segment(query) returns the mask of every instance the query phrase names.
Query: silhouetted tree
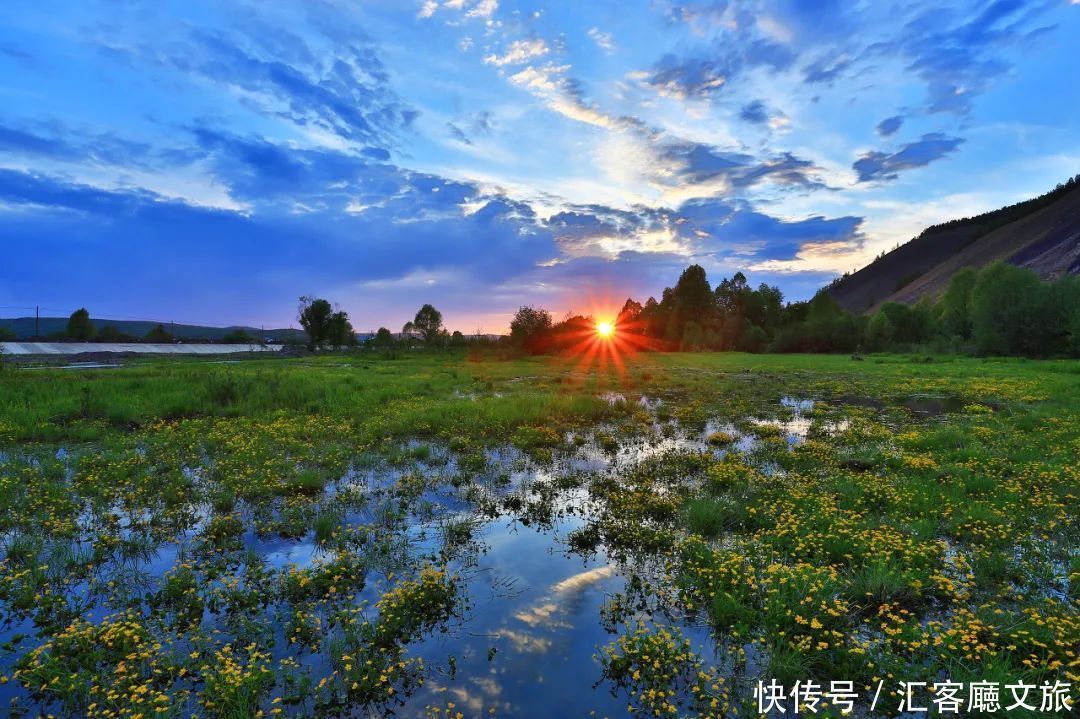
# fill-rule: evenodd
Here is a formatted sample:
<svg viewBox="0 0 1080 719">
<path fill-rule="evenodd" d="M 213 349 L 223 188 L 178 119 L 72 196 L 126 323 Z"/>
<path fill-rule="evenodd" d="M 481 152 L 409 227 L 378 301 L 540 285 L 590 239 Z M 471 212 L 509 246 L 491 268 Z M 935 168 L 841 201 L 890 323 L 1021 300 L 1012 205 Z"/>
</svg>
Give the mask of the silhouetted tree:
<svg viewBox="0 0 1080 719">
<path fill-rule="evenodd" d="M 333 309 L 330 303 L 324 299 L 320 299 L 310 296 L 303 296 L 299 298 L 298 320 L 308 336 L 308 350 L 314 350 L 326 342 L 329 336 L 331 319 Z"/>
<path fill-rule="evenodd" d="M 257 341 L 242 329 L 238 328 L 223 336 L 221 340 L 223 343 L 230 344 L 251 344 Z"/>
<path fill-rule="evenodd" d="M 95 328 L 90 319 L 89 311 L 84 308 L 80 308 L 71 314 L 67 323 L 66 332 L 66 336 L 71 339 L 79 341 L 89 341 L 95 336 Z"/>
<path fill-rule="evenodd" d="M 346 312 L 339 310 L 330 315 L 328 322 L 327 335 L 327 340 L 335 349 L 339 349 L 344 346 L 351 346 L 356 343 L 355 334 Z"/>
<path fill-rule="evenodd" d="M 429 345 L 435 344 L 444 334 L 442 314 L 430 304 L 424 304 L 418 311 L 412 323 L 412 329 L 420 333 L 425 343 Z"/>
<path fill-rule="evenodd" d="M 510 323 L 510 337 L 513 342 L 533 353 L 543 352 L 549 341 L 553 323 L 552 315 L 543 308 L 528 306 L 523 306 L 518 309 Z"/>
<path fill-rule="evenodd" d="M 639 333 L 643 331 L 642 322 L 641 324 L 643 306 L 631 298 L 628 298 L 619 312 L 614 323 L 623 331 L 627 331 Z"/>
<path fill-rule="evenodd" d="M 725 278 L 717 286 L 714 293 L 717 308 L 721 314 L 743 316 L 747 297 L 751 291 L 748 286 L 746 279 L 742 272 L 737 272 L 730 280 Z"/>
<path fill-rule="evenodd" d="M 95 338 L 98 342 L 109 343 L 127 343 L 136 342 L 137 338 L 131 334 L 122 332 L 114 325 L 109 324 L 102 327 Z"/>
<path fill-rule="evenodd" d="M 699 265 L 695 264 L 688 267 L 680 276 L 669 297 L 679 321 L 683 323 L 692 321 L 700 325 L 705 325 L 713 317 L 715 308 L 715 300 L 704 269 Z"/>
<path fill-rule="evenodd" d="M 380 347 L 389 347 L 394 345 L 395 341 L 393 335 L 387 327 L 380 327 L 374 336 L 370 341 L 373 346 Z"/>
<path fill-rule="evenodd" d="M 154 343 L 172 343 L 174 339 L 173 335 L 166 330 L 163 324 L 158 324 L 147 332 L 143 339 L 147 342 Z"/>
</svg>

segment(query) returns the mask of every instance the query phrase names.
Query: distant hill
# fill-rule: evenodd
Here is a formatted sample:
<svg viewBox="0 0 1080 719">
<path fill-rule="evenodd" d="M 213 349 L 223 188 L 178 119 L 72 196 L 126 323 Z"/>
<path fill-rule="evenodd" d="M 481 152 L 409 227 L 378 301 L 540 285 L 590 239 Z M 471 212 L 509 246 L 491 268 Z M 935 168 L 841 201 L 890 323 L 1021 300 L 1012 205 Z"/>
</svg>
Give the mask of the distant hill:
<svg viewBox="0 0 1080 719">
<path fill-rule="evenodd" d="M 147 321 L 123 320 L 114 320 L 90 318 L 99 332 L 106 325 L 114 326 L 121 332 L 132 335 L 140 339 L 158 324 L 163 324 L 168 331 L 178 338 L 188 340 L 217 340 L 239 329 L 255 339 L 261 337 L 274 341 L 304 341 L 306 337 L 302 330 L 285 328 L 261 330 L 255 327 L 239 326 L 218 327 Z M 0 327 L 10 328 L 21 339 L 33 338 L 35 331 L 35 317 L 21 317 L 5 319 L 0 318 Z M 68 317 L 40 317 L 40 336 L 47 337 L 64 332 L 68 321 Z"/>
<path fill-rule="evenodd" d="M 943 292 L 954 273 L 965 266 L 979 267 L 998 260 L 1032 269 L 1044 279 L 1052 279 L 1066 273 L 1080 274 L 1080 179 L 1079 175 L 1044 195 L 971 218 L 964 218 L 929 227 L 913 240 L 878 258 L 865 267 L 834 282 L 827 290 L 840 305 L 856 313 L 871 311 L 885 301 L 913 303 L 926 296 L 934 301 Z"/>
</svg>

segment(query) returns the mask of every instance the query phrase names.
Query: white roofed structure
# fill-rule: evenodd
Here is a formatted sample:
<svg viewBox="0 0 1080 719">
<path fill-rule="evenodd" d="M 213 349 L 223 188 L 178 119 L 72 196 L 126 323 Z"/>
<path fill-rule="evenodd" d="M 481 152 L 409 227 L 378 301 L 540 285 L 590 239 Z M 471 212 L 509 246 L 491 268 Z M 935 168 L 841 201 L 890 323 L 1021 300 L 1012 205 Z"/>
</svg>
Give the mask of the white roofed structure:
<svg viewBox="0 0 1080 719">
<path fill-rule="evenodd" d="M 85 353 L 99 353 L 108 352 L 117 353 L 210 355 L 249 352 L 273 352 L 282 350 L 282 345 L 241 344 L 157 343 L 36 342 L 0 342 L 0 355 L 17 356 L 48 355 L 73 355 Z"/>
</svg>

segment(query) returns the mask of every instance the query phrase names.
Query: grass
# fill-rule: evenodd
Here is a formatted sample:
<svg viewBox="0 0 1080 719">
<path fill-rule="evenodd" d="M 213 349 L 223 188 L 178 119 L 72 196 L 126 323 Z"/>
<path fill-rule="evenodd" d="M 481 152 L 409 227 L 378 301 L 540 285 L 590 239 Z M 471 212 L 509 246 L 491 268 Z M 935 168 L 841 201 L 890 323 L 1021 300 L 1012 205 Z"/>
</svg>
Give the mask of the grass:
<svg viewBox="0 0 1080 719">
<path fill-rule="evenodd" d="M 1080 645 L 1080 500 L 1080 362 L 940 358 L 916 366 L 905 356 L 880 355 L 858 363 L 846 357 L 709 354 L 641 355 L 626 362 L 624 374 L 548 357 L 500 361 L 421 353 L 252 360 L 226 367 L 201 361 L 147 360 L 110 371 L 14 370 L 0 373 L 0 616 L 21 634 L 5 634 L 0 667 L 25 715 L 245 717 L 279 708 L 291 716 L 385 713 L 445 669 L 426 666 L 409 649 L 467 616 L 470 596 L 452 568 L 473 566 L 483 551 L 487 522 L 506 522 L 550 533 L 567 511 L 581 519 L 565 538 L 568 552 L 611 558 L 627 581 L 602 614 L 617 636 L 599 654 L 596 674 L 650 716 L 722 715 L 746 700 L 729 692 L 753 671 L 782 680 L 980 678 L 1078 682 L 1075 647 Z M 814 400 L 811 429 L 804 440 L 787 435 L 788 397 Z M 719 652 L 707 663 L 678 623 L 708 627 Z M 304 566 L 275 563 L 269 555 L 306 546 Z M 584 456 L 614 463 L 608 471 L 579 470 L 572 460 Z M 635 451 L 691 439 L 671 452 Z M 158 557 L 172 564 L 143 572 Z M 531 472 L 532 485 L 509 487 Z M 739 427 L 737 436 L 707 427 Z M 450 497 L 452 512 L 432 500 Z"/>
<path fill-rule="evenodd" d="M 731 502 L 711 497 L 700 497 L 690 501 L 687 506 L 687 526 L 690 531 L 705 537 L 715 537 L 738 522 L 745 515 L 742 510 Z"/>
</svg>

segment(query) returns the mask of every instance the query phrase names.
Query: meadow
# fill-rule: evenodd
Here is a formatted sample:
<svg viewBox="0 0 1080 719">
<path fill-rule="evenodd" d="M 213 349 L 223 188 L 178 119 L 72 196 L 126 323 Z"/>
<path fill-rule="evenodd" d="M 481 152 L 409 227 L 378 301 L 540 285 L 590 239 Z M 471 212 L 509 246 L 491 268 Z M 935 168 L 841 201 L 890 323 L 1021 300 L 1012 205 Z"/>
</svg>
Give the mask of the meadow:
<svg viewBox="0 0 1080 719">
<path fill-rule="evenodd" d="M 11 716 L 101 717 L 412 716 L 756 716 L 758 682 L 853 682 L 860 717 L 879 688 L 877 716 L 896 715 L 905 682 L 1032 684 L 1031 709 L 1009 710 L 1008 716 L 1053 716 L 1039 707 L 1042 686 L 1080 681 L 1080 362 L 946 357 L 644 353 L 601 365 L 554 357 L 507 360 L 418 351 L 221 362 L 167 359 L 93 370 L 1 368 L 0 386 L 0 710 Z M 825 699 L 813 713 L 840 717 L 842 703 Z"/>
</svg>

